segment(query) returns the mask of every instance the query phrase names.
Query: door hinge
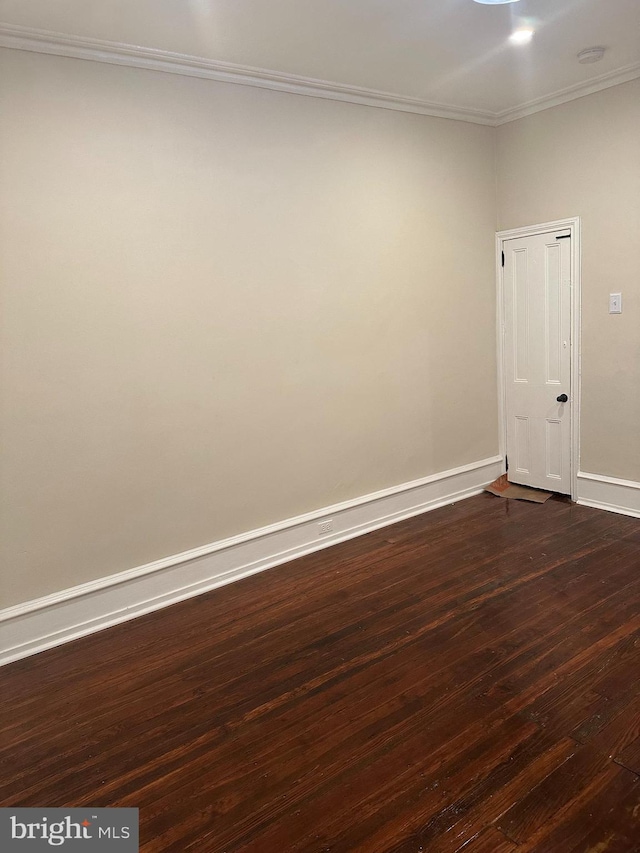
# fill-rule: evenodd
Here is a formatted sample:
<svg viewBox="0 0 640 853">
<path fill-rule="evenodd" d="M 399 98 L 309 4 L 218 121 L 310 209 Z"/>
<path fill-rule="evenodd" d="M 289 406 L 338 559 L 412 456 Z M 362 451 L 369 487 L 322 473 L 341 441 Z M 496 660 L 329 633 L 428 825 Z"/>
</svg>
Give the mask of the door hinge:
<svg viewBox="0 0 640 853">
<path fill-rule="evenodd" d="M 504 251 L 502 251 L 501 256 L 501 264 L 503 268 L 505 265 L 505 255 Z"/>
<path fill-rule="evenodd" d="M 508 457 L 509 456 L 505 455 L 505 467 L 507 473 L 509 469 Z"/>
</svg>

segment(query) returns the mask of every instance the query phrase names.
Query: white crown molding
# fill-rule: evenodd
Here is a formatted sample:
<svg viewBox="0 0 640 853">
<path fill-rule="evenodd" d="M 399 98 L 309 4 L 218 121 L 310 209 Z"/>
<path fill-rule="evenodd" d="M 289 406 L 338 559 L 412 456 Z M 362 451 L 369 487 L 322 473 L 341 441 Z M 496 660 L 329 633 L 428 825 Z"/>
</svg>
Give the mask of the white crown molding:
<svg viewBox="0 0 640 853">
<path fill-rule="evenodd" d="M 568 102 L 635 79 L 640 77 L 640 61 L 580 83 L 559 90 L 539 98 L 532 100 L 513 108 L 496 113 L 494 123 L 498 126 Z"/>
<path fill-rule="evenodd" d="M 62 56 L 182 75 L 314 97 L 492 126 L 497 126 L 640 77 L 640 63 L 635 63 L 603 75 L 565 88 L 506 110 L 496 112 L 437 103 L 387 92 L 219 61 L 157 49 L 72 35 L 0 22 L 0 47 Z"/>
<path fill-rule="evenodd" d="M 0 47 L 49 54 L 158 71 L 286 92 L 300 95 L 340 101 L 399 111 L 488 125 L 494 125 L 494 115 L 489 111 L 461 108 L 381 91 L 230 63 L 162 50 L 65 34 L 8 24 L 0 23 Z"/>
<path fill-rule="evenodd" d="M 165 607 L 259 572 L 402 520 L 477 494 L 504 471 L 504 457 L 496 456 L 363 496 L 144 565 L 70 588 L 0 611 L 0 665 L 11 662 Z M 333 532 L 319 535 L 318 521 L 331 519 Z"/>
</svg>

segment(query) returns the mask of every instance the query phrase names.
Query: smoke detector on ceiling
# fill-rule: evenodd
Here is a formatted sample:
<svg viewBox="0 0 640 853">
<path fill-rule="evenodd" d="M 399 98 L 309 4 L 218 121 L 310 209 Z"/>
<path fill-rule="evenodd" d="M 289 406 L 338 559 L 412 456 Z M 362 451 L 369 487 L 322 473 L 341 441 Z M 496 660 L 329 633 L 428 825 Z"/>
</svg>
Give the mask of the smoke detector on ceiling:
<svg viewBox="0 0 640 853">
<path fill-rule="evenodd" d="M 605 52 L 605 48 L 601 46 L 596 46 L 584 49 L 577 54 L 578 61 L 582 64 L 588 64 L 600 61 L 603 57 Z"/>
</svg>

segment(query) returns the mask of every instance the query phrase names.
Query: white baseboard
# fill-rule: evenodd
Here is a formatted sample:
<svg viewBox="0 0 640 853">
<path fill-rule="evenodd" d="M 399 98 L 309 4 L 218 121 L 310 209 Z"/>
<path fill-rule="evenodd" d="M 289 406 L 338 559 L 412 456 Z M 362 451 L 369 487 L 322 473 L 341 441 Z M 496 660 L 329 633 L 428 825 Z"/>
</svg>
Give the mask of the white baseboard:
<svg viewBox="0 0 640 853">
<path fill-rule="evenodd" d="M 0 666 L 156 610 L 299 557 L 396 522 L 477 494 L 503 472 L 503 458 L 496 456 L 338 504 L 91 582 L 0 611 Z M 333 532 L 319 536 L 318 521 L 330 519 L 333 523 Z"/>
<path fill-rule="evenodd" d="M 577 503 L 583 505 L 640 518 L 640 483 L 638 482 L 582 472 L 578 472 L 578 494 Z"/>
</svg>

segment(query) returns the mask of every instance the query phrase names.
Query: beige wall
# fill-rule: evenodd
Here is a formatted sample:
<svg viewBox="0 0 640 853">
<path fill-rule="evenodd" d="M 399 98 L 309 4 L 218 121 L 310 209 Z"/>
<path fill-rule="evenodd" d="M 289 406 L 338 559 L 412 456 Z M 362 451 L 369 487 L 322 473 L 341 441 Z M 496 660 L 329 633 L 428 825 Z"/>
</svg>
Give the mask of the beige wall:
<svg viewBox="0 0 640 853">
<path fill-rule="evenodd" d="M 498 128 L 497 154 L 498 174 L 498 220 L 500 230 L 578 215 L 582 218 L 582 256 L 583 264 L 581 469 L 587 472 L 640 481 L 640 80 L 635 80 L 505 125 Z M 608 315 L 608 293 L 623 292 L 623 315 Z"/>
<path fill-rule="evenodd" d="M 2 606 L 17 603 L 352 497 L 496 454 L 493 236 L 495 228 L 494 130 L 486 127 L 115 66 L 7 50 L 1 51 L 2 123 L 0 131 L 2 279 Z"/>
</svg>

